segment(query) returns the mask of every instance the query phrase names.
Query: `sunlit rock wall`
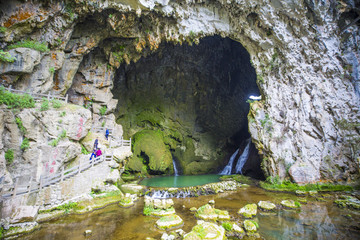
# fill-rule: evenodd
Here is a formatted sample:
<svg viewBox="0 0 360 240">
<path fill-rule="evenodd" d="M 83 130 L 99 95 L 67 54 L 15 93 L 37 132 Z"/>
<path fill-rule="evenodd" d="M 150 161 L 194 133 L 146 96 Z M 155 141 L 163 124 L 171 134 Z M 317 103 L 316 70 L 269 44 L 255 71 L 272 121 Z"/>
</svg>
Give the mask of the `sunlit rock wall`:
<svg viewBox="0 0 360 240">
<path fill-rule="evenodd" d="M 84 1 L 78 0 L 69 2 L 45 1 L 40 3 L 9 1 L 0 5 L 4 13 L 0 18 L 1 25 L 7 28 L 1 33 L 1 46 L 6 47 L 10 42 L 28 38 L 47 43 L 51 51 L 41 56 L 41 62 L 33 73 L 15 71 L 2 73 L 1 78 L 5 83 L 41 90 L 35 87 L 43 84 L 48 89 L 49 80 L 54 91 L 64 94 L 71 88 L 83 58 L 96 47 L 102 48 L 111 68 L 117 68 L 122 64 L 127 64 L 156 51 L 161 41 L 170 41 L 176 43 L 192 42 L 196 43 L 200 37 L 217 34 L 229 37 L 239 42 L 248 50 L 258 78 L 257 82 L 262 93 L 262 101 L 252 104 L 249 119 L 249 128 L 253 141 L 263 158 L 263 169 L 266 175 L 285 177 L 290 176 L 295 182 L 311 182 L 323 180 L 351 180 L 359 173 L 359 48 L 359 23 L 348 26 L 359 14 L 354 10 L 358 7 L 353 1 L 320 1 L 314 0 L 292 1 L 271 0 L 167 1 Z M 54 66 L 54 73 L 37 78 L 30 77 L 49 66 Z M 49 58 L 55 52 L 60 58 Z M 4 146 L 0 154 L 4 152 Z"/>
</svg>

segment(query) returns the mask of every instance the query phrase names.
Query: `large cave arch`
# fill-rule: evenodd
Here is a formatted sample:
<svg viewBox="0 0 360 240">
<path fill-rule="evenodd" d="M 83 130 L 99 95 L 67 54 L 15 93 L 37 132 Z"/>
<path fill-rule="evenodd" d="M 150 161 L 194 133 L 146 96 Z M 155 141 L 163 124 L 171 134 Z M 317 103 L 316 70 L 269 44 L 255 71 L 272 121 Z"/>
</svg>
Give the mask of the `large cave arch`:
<svg viewBox="0 0 360 240">
<path fill-rule="evenodd" d="M 172 157 L 177 161 L 183 174 L 197 174 L 213 172 L 218 172 L 227 162 L 231 154 L 238 148 L 244 148 L 244 142 L 249 138 L 247 116 L 249 109 L 249 105 L 246 101 L 250 95 L 260 95 L 256 82 L 256 73 L 250 62 L 250 56 L 246 50 L 241 44 L 230 39 L 214 36 L 201 39 L 198 45 L 175 45 L 171 43 L 164 43 L 160 45 L 158 51 L 150 56 L 141 58 L 138 62 L 127 65 L 122 64 L 115 74 L 113 94 L 115 98 L 119 100 L 116 111 L 117 121 L 123 125 L 126 138 L 135 135 L 134 157 L 129 161 L 129 168 L 138 171 L 142 170 L 145 162 L 144 158 L 145 150 L 135 144 L 137 140 L 142 141 L 144 128 L 148 134 L 152 134 L 149 130 L 162 132 L 162 141 L 171 152 Z M 256 150 L 253 146 L 253 152 L 251 159 L 244 169 L 244 173 L 257 177 L 261 176 L 260 163 Z M 150 149 L 149 155 L 157 156 L 156 150 Z M 159 147 L 161 143 L 149 143 L 150 136 L 146 143 Z M 148 171 L 155 173 L 155 169 L 147 167 Z M 172 171 L 172 164 L 168 170 Z"/>
</svg>

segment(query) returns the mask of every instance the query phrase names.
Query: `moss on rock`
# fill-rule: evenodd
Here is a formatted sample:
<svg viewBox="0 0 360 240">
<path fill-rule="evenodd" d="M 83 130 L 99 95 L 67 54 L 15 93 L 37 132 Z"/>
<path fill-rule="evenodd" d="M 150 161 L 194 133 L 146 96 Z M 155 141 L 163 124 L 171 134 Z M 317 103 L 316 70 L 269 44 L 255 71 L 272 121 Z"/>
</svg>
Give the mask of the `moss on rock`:
<svg viewBox="0 0 360 240">
<path fill-rule="evenodd" d="M 165 145 L 163 135 L 161 131 L 148 130 L 144 130 L 135 134 L 134 138 L 133 151 L 133 156 L 128 163 L 127 167 L 134 171 L 143 172 L 145 171 L 153 173 L 165 173 L 172 165 L 172 156 L 169 150 Z"/>
</svg>

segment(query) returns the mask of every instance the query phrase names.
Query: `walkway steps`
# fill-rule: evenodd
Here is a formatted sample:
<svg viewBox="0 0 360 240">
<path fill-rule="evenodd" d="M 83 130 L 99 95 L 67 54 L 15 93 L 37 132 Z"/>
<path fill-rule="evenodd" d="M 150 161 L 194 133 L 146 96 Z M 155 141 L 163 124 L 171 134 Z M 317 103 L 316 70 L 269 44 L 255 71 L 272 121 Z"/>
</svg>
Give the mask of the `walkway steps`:
<svg viewBox="0 0 360 240">
<path fill-rule="evenodd" d="M 1 200 L 6 199 L 17 196 L 30 193 L 37 192 L 46 187 L 50 186 L 68 179 L 84 171 L 93 167 L 94 166 L 99 164 L 104 161 L 109 161 L 113 159 L 113 154 L 104 154 L 91 160 L 85 162 L 81 162 L 77 165 L 71 168 L 67 169 L 62 168 L 61 172 L 55 174 L 47 175 L 42 175 L 39 182 L 32 181 L 32 178 L 30 179 L 29 184 L 23 185 L 18 185 L 18 179 L 15 180 L 15 184 L 9 191 L 2 194 Z"/>
</svg>

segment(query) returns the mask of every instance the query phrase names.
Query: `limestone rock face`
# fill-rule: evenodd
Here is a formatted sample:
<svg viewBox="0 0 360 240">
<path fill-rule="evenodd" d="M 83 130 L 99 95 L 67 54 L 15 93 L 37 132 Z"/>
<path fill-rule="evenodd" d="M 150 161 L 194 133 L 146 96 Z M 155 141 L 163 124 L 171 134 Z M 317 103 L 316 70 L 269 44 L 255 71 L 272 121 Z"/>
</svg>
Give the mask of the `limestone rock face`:
<svg viewBox="0 0 360 240">
<path fill-rule="evenodd" d="M 9 51 L 9 52 L 11 56 L 16 58 L 16 60 L 12 63 L 4 63 L 2 62 L 0 69 L 0 74 L 15 73 L 32 73 L 35 66 L 39 64 L 40 62 L 41 56 L 40 52 L 32 49 L 26 48 L 17 48 Z"/>
<path fill-rule="evenodd" d="M 63 10 L 63 2 L 53 3 L 49 9 L 38 3 L 20 1 L 13 4 L 0 3 L 4 13 L 0 18 L 0 25 L 6 27 L 6 31 L 0 35 L 1 46 L 5 47 L 18 39 L 32 39 L 45 43 L 64 60 L 58 61 L 30 49 L 14 49 L 9 52 L 18 59 L 13 63 L 1 63 L 0 76 L 5 86 L 14 83 L 20 88 L 30 87 L 40 92 L 54 90 L 60 94 L 73 96 L 73 102 L 91 104 L 91 97 L 94 97 L 93 110 L 97 115 L 102 107 L 107 106 L 106 114 L 114 112 L 116 101 L 111 97 L 113 83 L 96 84 L 96 79 L 107 80 L 119 73 L 119 69 L 159 50 L 161 42 L 186 43 L 198 43 L 201 37 L 217 35 L 228 37 L 242 44 L 250 55 L 251 63 L 255 70 L 262 100 L 251 104 L 248 118 L 251 137 L 263 160 L 262 167 L 266 176 L 291 177 L 296 183 L 308 183 L 323 180 L 353 180 L 359 173 L 359 138 L 360 66 L 358 45 L 360 41 L 358 24 L 347 25 L 356 19 L 353 1 L 343 1 L 337 6 L 331 1 L 273 1 L 265 0 L 243 1 L 198 1 L 190 0 L 185 2 L 148 0 L 150 1 L 105 1 L 94 4 L 90 2 L 75 2 L 71 14 Z M 207 171 L 216 171 L 221 162 L 211 161 L 216 154 L 214 142 L 206 142 L 207 135 L 182 140 L 176 155 L 184 157 L 191 152 L 202 158 Z M 201 166 L 194 161 L 184 164 L 184 169 L 190 173 L 199 173 Z M 219 80 L 225 85 L 235 76 L 226 76 Z M 25 12 L 29 13 L 27 19 L 13 18 Z M 179 143 L 176 138 L 165 143 L 174 146 Z M 181 79 L 185 73 L 180 71 L 176 79 Z M 111 16 L 105 13 L 109 8 L 114 12 Z M 140 27 L 140 18 L 148 28 Z M 48 72 L 54 62 L 54 74 Z M 101 61 L 90 59 L 97 54 Z M 89 92 L 95 84 L 94 96 Z M 109 68 L 99 65 L 108 62 Z M 176 114 L 170 117 L 176 123 Z M 135 87 L 128 82 L 128 89 Z M 144 85 L 156 82 L 144 81 Z M 79 139 L 71 133 L 71 139 Z M 124 107 L 120 101 L 117 108 Z M 197 124 L 195 130 L 202 131 Z M 210 90 L 205 97 L 212 95 Z"/>
<path fill-rule="evenodd" d="M 13 223 L 30 222 L 34 221 L 38 213 L 39 206 L 19 206 L 11 218 Z"/>
</svg>

